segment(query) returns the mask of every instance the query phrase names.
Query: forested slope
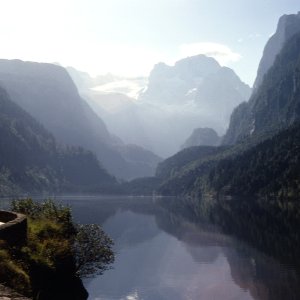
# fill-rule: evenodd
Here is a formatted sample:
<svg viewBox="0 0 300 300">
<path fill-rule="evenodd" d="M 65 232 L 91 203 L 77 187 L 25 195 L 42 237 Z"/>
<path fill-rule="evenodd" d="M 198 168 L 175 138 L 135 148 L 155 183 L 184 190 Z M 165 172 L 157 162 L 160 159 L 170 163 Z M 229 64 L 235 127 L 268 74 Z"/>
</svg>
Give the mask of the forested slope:
<svg viewBox="0 0 300 300">
<path fill-rule="evenodd" d="M 115 179 L 106 172 L 92 153 L 81 148 L 73 147 L 65 148 L 57 144 L 54 138 L 47 130 L 16 104 L 12 102 L 4 89 L 0 87 L 0 195 L 6 195 L 33 192 L 56 192 L 94 190 L 105 190 L 116 183 Z"/>
</svg>

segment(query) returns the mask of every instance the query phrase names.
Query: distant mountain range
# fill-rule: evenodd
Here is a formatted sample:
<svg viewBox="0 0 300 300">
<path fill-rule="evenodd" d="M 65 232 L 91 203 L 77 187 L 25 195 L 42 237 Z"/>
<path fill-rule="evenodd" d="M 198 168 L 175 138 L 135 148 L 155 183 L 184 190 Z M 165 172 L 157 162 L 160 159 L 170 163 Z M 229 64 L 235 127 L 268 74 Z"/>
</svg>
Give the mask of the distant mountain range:
<svg viewBox="0 0 300 300">
<path fill-rule="evenodd" d="M 129 93 L 125 88 L 117 90 L 115 83 L 120 82 L 111 78 L 110 89 L 106 82 L 96 88 L 91 88 L 84 84 L 78 83 L 87 101 L 104 121 L 112 132 L 127 142 L 143 146 L 165 157 L 177 152 L 194 129 L 200 127 L 211 127 L 220 134 L 224 133 L 228 125 L 231 112 L 239 103 L 248 100 L 251 92 L 250 87 L 243 83 L 231 69 L 220 66 L 215 59 L 201 55 L 181 59 L 173 66 L 169 66 L 163 63 L 156 64 L 151 72 L 146 86 L 140 83 L 145 79 L 132 79 L 125 84 L 132 95 L 135 89 L 136 98 L 128 97 Z M 76 73 L 73 69 L 68 71 L 74 79 L 81 76 L 80 72 Z"/>
<path fill-rule="evenodd" d="M 68 69 L 81 94 L 65 69 L 56 65 L 20 61 L 0 60 L 0 194 L 51 191 L 97 191 L 154 192 L 167 195 L 186 195 L 199 197 L 203 194 L 257 195 L 285 199 L 294 199 L 300 192 L 300 136 L 300 13 L 292 15 L 283 16 L 279 21 L 276 33 L 271 37 L 264 50 L 252 95 L 247 102 L 251 89 L 241 81 L 231 69 L 220 66 L 214 59 L 200 55 L 180 60 L 173 67 L 161 63 L 155 66 L 145 89 L 144 78 L 130 80 L 109 75 L 91 78 L 88 74 Z M 166 156 L 177 151 L 181 145 L 184 149 L 159 164 L 155 177 L 151 177 L 161 159 L 150 150 Z M 116 179 L 131 179 L 145 176 L 130 183 L 119 185 Z M 126 85 L 129 91 L 139 95 L 136 99 L 126 95 Z M 113 83 L 116 90 L 106 86 Z"/>
<path fill-rule="evenodd" d="M 19 105 L 53 134 L 60 144 L 79 146 L 94 152 L 102 164 L 110 173 L 119 178 L 128 179 L 144 176 L 148 176 L 154 173 L 155 168 L 160 158 L 151 152 L 139 147 L 139 156 L 137 161 L 131 153 L 132 148 L 136 154 L 137 148 L 124 144 L 120 139 L 109 132 L 101 119 L 79 95 L 75 85 L 65 69 L 57 65 L 29 62 L 25 62 L 18 60 L 0 60 L 0 83 L 7 91 L 13 101 Z"/>
<path fill-rule="evenodd" d="M 297 200 L 300 192 L 300 140 L 299 135 L 300 127 L 300 31 L 299 14 L 281 17 L 277 30 L 266 46 L 261 64 L 266 66 L 265 62 L 275 53 L 268 53 L 271 44 L 276 49 L 280 49 L 274 60 L 273 64 L 268 66 L 268 70 L 260 68 L 258 74 L 257 85 L 249 101 L 241 104 L 235 109 L 231 117 L 230 124 L 220 147 L 199 146 L 185 149 L 161 163 L 157 170 L 157 177 L 160 181 L 160 185 L 156 183 L 157 191 L 167 195 L 186 195 L 199 197 L 204 194 L 218 194 L 252 196 L 259 195 L 265 199 L 274 198 L 284 202 Z M 287 40 L 277 38 L 284 32 Z M 280 45 L 274 42 L 279 41 Z M 294 204 L 290 204 L 292 208 Z"/>
</svg>

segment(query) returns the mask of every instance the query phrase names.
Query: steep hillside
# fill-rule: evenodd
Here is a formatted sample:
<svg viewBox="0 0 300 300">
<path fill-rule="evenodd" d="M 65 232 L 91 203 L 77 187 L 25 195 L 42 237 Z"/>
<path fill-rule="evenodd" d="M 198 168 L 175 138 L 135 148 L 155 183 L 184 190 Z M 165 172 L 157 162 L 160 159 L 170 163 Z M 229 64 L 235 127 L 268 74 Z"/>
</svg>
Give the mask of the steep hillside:
<svg viewBox="0 0 300 300">
<path fill-rule="evenodd" d="M 294 125 L 276 134 L 262 136 L 255 138 L 250 138 L 242 143 L 229 147 L 206 147 L 202 146 L 189 148 L 182 151 L 161 163 L 157 170 L 157 176 L 160 180 L 160 185 L 157 191 L 162 194 L 167 195 L 186 195 L 199 197 L 204 193 L 211 193 L 215 194 L 219 193 L 240 196 L 255 196 L 279 198 L 285 200 L 291 199 L 296 200 L 300 192 L 300 127 L 299 123 L 295 123 Z"/>
<path fill-rule="evenodd" d="M 274 197 L 282 199 L 297 199 L 300 191 L 300 175 L 299 171 L 300 151 L 300 54 L 300 33 L 297 33 L 285 43 L 281 51 L 277 56 L 273 65 L 266 74 L 263 81 L 248 103 L 243 103 L 234 111 L 229 129 L 224 139 L 224 144 L 234 144 L 225 148 L 216 148 L 215 153 L 205 153 L 193 155 L 188 152 L 183 151 L 163 162 L 158 169 L 158 176 L 163 168 L 163 175 L 159 192 L 166 194 L 177 194 L 200 195 L 206 192 L 220 192 L 232 195 L 245 195 L 249 196 L 258 195 L 266 197 Z M 198 147 L 193 151 L 203 151 L 206 147 Z M 230 133 L 238 137 L 237 143 Z M 235 121 L 238 116 L 239 122 Z"/>
<path fill-rule="evenodd" d="M 276 33 L 269 41 L 265 49 L 264 55 L 261 61 L 261 65 L 256 82 L 257 87 L 249 101 L 238 106 L 234 111 L 231 117 L 229 128 L 223 139 L 223 144 L 233 144 L 248 136 L 264 131 L 275 131 L 288 126 L 299 119 L 299 107 L 300 103 L 299 96 L 299 71 L 300 65 L 299 61 L 300 39 L 300 14 L 284 16 L 280 19 Z M 276 52 L 270 53 L 271 49 Z"/>
<path fill-rule="evenodd" d="M 202 180 L 202 176 L 205 176 L 213 166 L 215 166 L 219 159 L 229 153 L 226 153 L 227 147 L 198 146 L 199 147 L 191 147 L 183 150 L 159 164 L 157 169 L 156 176 L 160 180 L 160 184 L 157 190 L 159 194 L 168 195 L 166 196 L 189 195 L 194 194 L 197 180 Z"/>
<path fill-rule="evenodd" d="M 298 199 L 300 192 L 300 124 L 298 123 L 266 140 L 240 154 L 220 160 L 216 166 L 208 173 L 207 181 L 207 185 L 209 185 L 210 189 L 218 192 L 222 190 L 231 195 L 246 195 L 248 196 L 257 195 L 280 198 L 286 201 L 289 199 Z"/>
<path fill-rule="evenodd" d="M 8 92 L 12 99 L 48 129 L 60 143 L 71 145 L 80 146 L 93 151 L 108 171 L 118 177 L 125 178 L 133 178 L 141 175 L 141 167 L 138 161 L 130 162 L 119 151 L 122 147 L 126 147 L 120 139 L 116 138 L 109 133 L 104 123 L 80 96 L 73 82 L 65 69 L 57 65 L 18 61 L 0 60 L 0 83 Z M 149 168 L 143 164 L 143 176 L 152 175 L 155 165 L 153 165 Z M 140 148 L 140 152 L 145 151 Z M 149 155 L 146 150 L 145 155 Z"/>
<path fill-rule="evenodd" d="M 279 20 L 275 34 L 270 38 L 266 45 L 264 49 L 262 58 L 260 62 L 258 70 L 256 79 L 254 85 L 254 90 L 256 90 L 261 84 L 263 80 L 264 76 L 272 66 L 277 56 L 280 52 L 284 44 L 295 34 L 300 31 L 300 12 L 297 14 L 287 15 L 283 15 Z"/>
<path fill-rule="evenodd" d="M 8 195 L 22 193 L 60 192 L 95 191 L 107 191 L 116 185 L 116 180 L 112 177 L 102 168 L 94 155 L 88 151 L 78 148 L 73 147 L 65 148 L 59 147 L 56 143 L 54 137 L 27 113 L 10 100 L 8 94 L 4 89 L 0 88 L 0 191 L 0 195 Z"/>
</svg>

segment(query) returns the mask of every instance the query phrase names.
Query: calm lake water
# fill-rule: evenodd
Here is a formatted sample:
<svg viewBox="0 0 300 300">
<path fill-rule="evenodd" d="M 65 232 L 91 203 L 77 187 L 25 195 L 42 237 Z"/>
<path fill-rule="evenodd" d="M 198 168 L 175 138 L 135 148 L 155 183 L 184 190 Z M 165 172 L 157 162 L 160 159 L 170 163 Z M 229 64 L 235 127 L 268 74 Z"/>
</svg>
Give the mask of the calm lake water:
<svg viewBox="0 0 300 300">
<path fill-rule="evenodd" d="M 100 224 L 113 239 L 116 258 L 113 268 L 102 275 L 91 279 L 84 280 L 84 284 L 89 293 L 91 300 L 135 300 L 185 299 L 196 300 L 242 300 L 259 299 L 263 300 L 300 299 L 300 288 L 299 274 L 294 266 L 290 264 L 285 264 L 253 248 L 244 242 L 231 235 L 224 234 L 222 230 L 206 221 L 193 221 L 193 217 L 176 210 L 176 200 L 172 199 L 132 198 L 95 197 L 73 198 L 60 198 L 63 203 L 71 204 L 76 222 L 84 223 L 93 223 Z M 282 247 L 289 253 L 291 245 L 287 245 Z"/>
</svg>

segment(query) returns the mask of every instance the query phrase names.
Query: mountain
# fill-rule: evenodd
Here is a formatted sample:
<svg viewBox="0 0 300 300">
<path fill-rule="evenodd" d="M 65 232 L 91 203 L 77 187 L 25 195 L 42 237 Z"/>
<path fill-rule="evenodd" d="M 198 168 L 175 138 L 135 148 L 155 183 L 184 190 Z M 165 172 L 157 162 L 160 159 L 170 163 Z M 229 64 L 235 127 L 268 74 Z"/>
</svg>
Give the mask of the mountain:
<svg viewBox="0 0 300 300">
<path fill-rule="evenodd" d="M 240 103 L 249 99 L 251 89 L 238 78 L 234 71 L 226 67 L 221 67 L 215 59 L 201 55 L 190 57 L 177 61 L 173 67 L 162 63 L 156 65 L 150 74 L 148 86 L 140 95 L 137 102 L 148 110 L 143 120 L 147 120 L 151 117 L 157 121 L 151 126 L 150 121 L 144 121 L 144 129 L 156 152 L 161 153 L 165 156 L 170 156 L 178 151 L 186 138 L 194 128 L 203 127 L 210 127 L 220 134 L 224 133 L 228 125 L 231 111 Z"/>
<path fill-rule="evenodd" d="M 223 144 L 233 144 L 246 137 L 264 131 L 278 130 L 291 124 L 299 118 L 299 99 L 298 95 L 299 91 L 298 81 L 299 77 L 298 73 L 299 67 L 299 54 L 300 12 L 296 15 L 286 15 L 280 18 L 276 32 L 270 39 L 265 47 L 264 54 L 261 60 L 255 85 L 257 86 L 251 97 L 247 103 L 243 103 L 235 109 L 231 117 L 229 128 L 223 139 Z"/>
<path fill-rule="evenodd" d="M 127 144 L 135 144 L 152 151 L 154 150 L 147 136 L 147 134 L 144 128 L 144 117 L 141 112 L 143 109 L 137 102 L 137 98 L 139 94 L 145 87 L 147 83 L 147 78 L 142 77 L 132 78 L 128 78 L 109 74 L 93 77 L 84 72 L 68 67 L 67 70 L 75 83 L 81 96 L 91 107 L 106 124 L 109 132 L 119 137 Z"/>
<path fill-rule="evenodd" d="M 217 193 L 233 195 L 253 196 L 258 195 L 267 199 L 273 197 L 282 201 L 291 201 L 290 207 L 294 207 L 293 201 L 298 197 L 300 190 L 299 162 L 300 158 L 300 62 L 300 31 L 286 41 L 276 58 L 273 65 L 265 75 L 263 80 L 248 102 L 241 105 L 233 112 L 229 128 L 224 138 L 222 147 L 193 147 L 182 151 L 164 161 L 158 167 L 156 176 L 162 180 L 158 191 L 163 194 L 185 194 L 199 197 L 205 193 Z M 231 134 L 235 134 L 237 138 L 232 138 Z"/>
<path fill-rule="evenodd" d="M 280 18 L 277 27 L 275 34 L 270 38 L 266 45 L 264 49 L 262 58 L 260 62 L 258 70 L 256 79 L 254 85 L 254 90 L 256 90 L 261 84 L 263 80 L 264 76 L 273 64 L 277 55 L 279 54 L 284 44 L 295 34 L 299 32 L 300 26 L 300 12 L 297 13 L 299 14 L 284 15 Z"/>
<path fill-rule="evenodd" d="M 201 127 L 209 127 L 215 130 L 219 135 L 224 134 L 229 122 L 231 111 L 240 103 L 249 99 L 251 89 L 247 85 L 243 83 L 231 69 L 225 67 L 221 67 L 214 59 L 201 55 L 190 57 L 179 61 L 173 66 L 168 66 L 162 63 L 155 66 L 149 77 L 149 83 L 147 88 L 139 97 L 137 102 L 142 104 L 148 112 L 144 114 L 143 120 L 145 120 L 143 128 L 147 135 L 156 152 L 160 153 L 164 156 L 169 156 L 177 152 L 187 137 L 193 129 Z M 152 124 L 147 120 L 155 118 L 156 122 Z"/>
<path fill-rule="evenodd" d="M 116 180 L 106 172 L 92 153 L 81 148 L 71 147 L 65 148 L 58 145 L 52 135 L 26 112 L 16 104 L 11 101 L 6 91 L 0 87 L 0 134 L 1 138 L 0 145 L 0 195 L 4 196 L 22 193 L 61 192 L 106 191 L 110 190 L 116 186 Z"/>
<path fill-rule="evenodd" d="M 6 89 L 13 101 L 19 105 L 37 120 L 54 135 L 58 142 L 69 145 L 80 146 L 93 151 L 106 169 L 115 176 L 128 179 L 142 176 L 149 176 L 153 174 L 156 164 L 151 165 L 143 162 L 142 167 L 139 161 L 129 160 L 118 150 L 124 148 L 129 149 L 120 139 L 110 134 L 104 123 L 99 117 L 79 95 L 75 85 L 65 69 L 59 66 L 51 64 L 29 62 L 25 62 L 18 60 L 0 60 L 0 84 Z M 149 152 L 145 150 L 145 155 L 148 160 Z M 153 154 L 153 159 L 160 160 L 157 156 Z M 145 149 L 140 148 L 141 154 Z"/>
<path fill-rule="evenodd" d="M 214 129 L 219 135 L 224 134 L 228 126 L 231 112 L 240 103 L 249 99 L 251 89 L 243 83 L 231 69 L 225 67 L 221 67 L 215 59 L 201 55 L 197 55 L 179 60 L 172 66 L 161 63 L 155 65 L 149 76 L 148 81 L 144 78 L 120 78 L 110 75 L 99 77 L 99 86 L 95 86 L 96 78 L 92 78 L 87 82 L 85 73 L 79 71 L 74 75 L 74 69 L 67 69 L 78 86 L 81 94 L 94 110 L 105 122 L 109 131 L 118 136 L 126 143 L 135 144 L 152 151 L 162 157 L 167 157 L 177 152 L 194 128 L 209 127 Z"/>
<path fill-rule="evenodd" d="M 159 164 L 156 175 L 160 182 L 156 186 L 156 190 L 159 194 L 168 195 L 187 195 L 199 198 L 205 194 L 216 195 L 216 194 L 236 196 L 247 196 L 251 197 L 258 196 L 268 199 L 273 198 L 282 201 L 296 201 L 300 191 L 300 179 L 298 171 L 300 167 L 300 123 L 296 122 L 295 124 L 275 134 L 267 136 L 261 137 L 257 140 L 250 138 L 246 141 L 232 146 L 211 147 L 207 146 L 201 146 L 188 148 L 183 150 Z"/>
<path fill-rule="evenodd" d="M 297 123 L 256 145 L 237 155 L 228 157 L 219 161 L 217 165 L 211 170 L 208 176 L 208 184 L 211 190 L 218 192 L 221 191 L 231 195 L 240 195 L 249 196 L 258 195 L 271 198 L 278 198 L 284 201 L 294 200 L 298 200 L 300 189 L 300 125 L 298 121 Z"/>
<path fill-rule="evenodd" d="M 195 146 L 218 146 L 221 140 L 216 131 L 211 128 L 196 128 L 198 129 L 194 129 L 191 135 L 185 142 L 181 147 L 181 149 L 190 147 Z"/>
<path fill-rule="evenodd" d="M 163 63 L 156 64 L 149 77 L 149 82 L 146 90 L 140 96 L 140 100 L 148 102 L 155 102 L 172 104 L 183 103 L 188 92 L 197 87 L 205 77 L 219 70 L 221 66 L 212 58 L 202 55 L 189 57 L 176 62 L 174 66 L 169 66 Z"/>
<path fill-rule="evenodd" d="M 176 62 L 174 66 L 168 66 L 162 63 L 156 65 L 150 75 L 147 88 L 144 92 L 140 94 L 139 100 L 151 103 L 174 105 L 182 105 L 186 103 L 194 104 L 201 114 L 208 116 L 214 120 L 221 118 L 219 122 L 219 128 L 225 128 L 228 123 L 230 115 L 234 107 L 243 101 L 248 100 L 252 89 L 241 81 L 234 71 L 226 67 L 221 67 L 215 59 L 201 55 L 196 56 L 189 57 Z"/>
</svg>

